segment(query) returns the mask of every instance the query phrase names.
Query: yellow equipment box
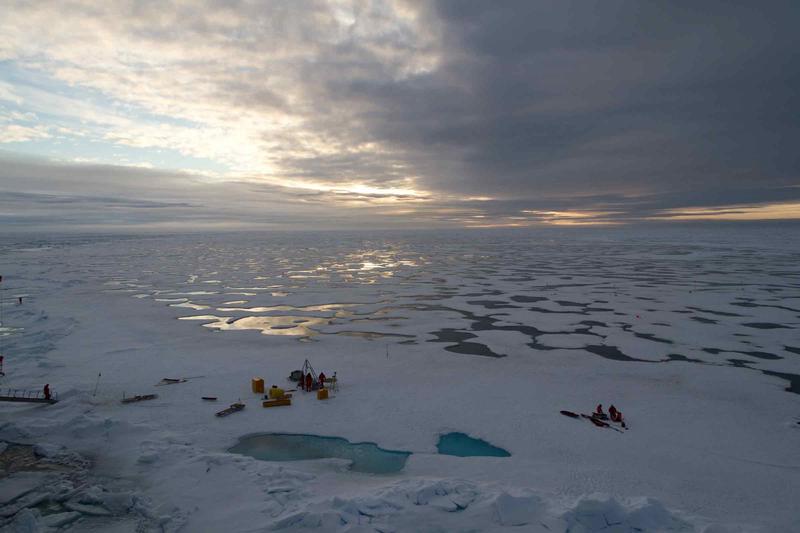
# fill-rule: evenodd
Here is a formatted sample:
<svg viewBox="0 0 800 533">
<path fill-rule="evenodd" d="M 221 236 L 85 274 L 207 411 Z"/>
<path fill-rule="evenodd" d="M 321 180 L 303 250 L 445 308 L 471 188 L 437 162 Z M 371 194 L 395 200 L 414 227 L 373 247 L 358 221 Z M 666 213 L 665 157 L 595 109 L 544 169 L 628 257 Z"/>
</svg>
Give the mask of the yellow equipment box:
<svg viewBox="0 0 800 533">
<path fill-rule="evenodd" d="M 283 406 L 287 406 L 291 405 L 291 398 L 282 398 L 280 399 L 263 401 L 262 406 L 266 408 L 268 407 Z"/>
</svg>

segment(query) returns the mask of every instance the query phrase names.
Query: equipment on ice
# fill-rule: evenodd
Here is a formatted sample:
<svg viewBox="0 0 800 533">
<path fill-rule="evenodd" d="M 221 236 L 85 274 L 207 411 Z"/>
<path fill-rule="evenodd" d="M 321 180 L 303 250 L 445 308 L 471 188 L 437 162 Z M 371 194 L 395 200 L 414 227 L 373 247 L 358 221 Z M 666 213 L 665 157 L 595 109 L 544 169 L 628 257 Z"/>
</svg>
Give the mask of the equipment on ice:
<svg viewBox="0 0 800 533">
<path fill-rule="evenodd" d="M 44 395 L 42 391 L 36 391 L 12 389 L 7 389 L 0 392 L 0 401 L 11 402 L 18 402 L 41 403 L 53 404 L 58 402 L 58 396 L 51 392 L 49 398 Z"/>
<path fill-rule="evenodd" d="M 132 397 L 124 398 L 121 401 L 122 404 L 132 403 L 149 400 L 152 400 L 158 398 L 158 395 L 154 394 L 149 394 L 145 395 L 137 395 Z"/>
<path fill-rule="evenodd" d="M 610 419 L 607 414 L 603 413 L 600 404 L 598 407 L 591 415 L 583 413 L 579 414 L 568 410 L 561 410 L 560 413 L 565 416 L 577 419 L 583 418 L 588 420 L 597 427 L 604 428 L 608 428 L 621 433 L 628 429 L 627 425 L 622 418 L 621 412 L 612 406 L 614 413 Z M 614 424 L 615 423 L 620 424 L 621 429 Z"/>
<path fill-rule="evenodd" d="M 237 402 L 232 404 L 227 408 L 220 411 L 216 413 L 216 417 L 224 417 L 236 412 L 243 410 L 245 407 L 245 403 Z"/>
<path fill-rule="evenodd" d="M 337 386 L 338 382 L 336 372 L 334 372 L 332 377 L 328 377 L 323 373 L 317 374 L 310 362 L 306 359 L 301 370 L 292 371 L 288 379 L 291 381 L 297 381 L 300 389 L 309 392 L 327 388 L 333 391 L 337 390 Z"/>
<path fill-rule="evenodd" d="M 191 376 L 193 377 L 177 378 L 164 378 L 158 383 L 154 386 L 160 386 L 176 384 L 188 382 L 189 380 L 199 378 L 203 378 L 206 376 Z"/>
<path fill-rule="evenodd" d="M 268 407 L 283 406 L 287 406 L 291 405 L 291 398 L 285 396 L 280 398 L 271 400 L 266 400 L 262 402 L 262 406 L 266 408 Z"/>
<path fill-rule="evenodd" d="M 299 383 L 301 389 L 309 392 L 318 388 L 319 388 L 319 382 L 317 374 L 307 359 L 305 359 L 302 369 L 299 371 L 301 375 Z M 294 376 L 296 371 L 294 371 L 290 377 Z"/>
</svg>

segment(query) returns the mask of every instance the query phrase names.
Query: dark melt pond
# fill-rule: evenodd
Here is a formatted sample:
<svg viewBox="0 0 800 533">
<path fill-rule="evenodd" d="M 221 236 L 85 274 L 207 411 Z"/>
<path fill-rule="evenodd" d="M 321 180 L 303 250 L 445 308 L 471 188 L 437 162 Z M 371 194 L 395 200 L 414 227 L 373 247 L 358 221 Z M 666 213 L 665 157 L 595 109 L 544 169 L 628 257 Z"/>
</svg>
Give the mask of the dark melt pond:
<svg viewBox="0 0 800 533">
<path fill-rule="evenodd" d="M 441 436 L 437 445 L 438 453 L 448 455 L 463 457 L 480 456 L 509 457 L 511 454 L 506 450 L 495 446 L 483 440 L 470 437 L 463 433 L 456 432 L 446 434 Z"/>
<path fill-rule="evenodd" d="M 382 449 L 373 443 L 352 443 L 343 438 L 300 434 L 262 434 L 242 437 L 237 444 L 227 451 L 240 454 L 266 461 L 292 461 L 337 458 L 351 461 L 350 469 L 357 472 L 380 474 L 396 473 L 403 469 L 410 452 L 389 450 Z"/>
</svg>

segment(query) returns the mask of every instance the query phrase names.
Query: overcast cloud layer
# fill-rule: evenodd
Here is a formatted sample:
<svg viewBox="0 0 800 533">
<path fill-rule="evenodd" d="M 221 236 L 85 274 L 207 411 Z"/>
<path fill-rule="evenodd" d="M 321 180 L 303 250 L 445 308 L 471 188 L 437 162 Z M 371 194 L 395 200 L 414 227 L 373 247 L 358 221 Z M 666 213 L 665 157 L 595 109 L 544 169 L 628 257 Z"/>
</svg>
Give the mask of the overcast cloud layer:
<svg viewBox="0 0 800 533">
<path fill-rule="evenodd" d="M 525 225 L 539 223 L 593 223 L 694 218 L 800 218 L 800 105 L 796 96 L 800 81 L 800 5 L 796 2 L 693 2 L 553 1 L 325 2 L 321 1 L 231 2 L 0 2 L 0 222 L 17 228 L 44 227 L 352 227 Z"/>
</svg>

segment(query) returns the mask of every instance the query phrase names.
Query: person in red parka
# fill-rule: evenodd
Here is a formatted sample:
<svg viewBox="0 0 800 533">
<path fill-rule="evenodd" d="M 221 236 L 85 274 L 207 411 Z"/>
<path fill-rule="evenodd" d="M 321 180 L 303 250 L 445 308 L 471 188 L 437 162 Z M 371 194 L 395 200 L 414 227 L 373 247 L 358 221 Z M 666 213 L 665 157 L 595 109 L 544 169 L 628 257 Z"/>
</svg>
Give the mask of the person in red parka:
<svg viewBox="0 0 800 533">
<path fill-rule="evenodd" d="M 326 376 L 325 375 L 323 372 L 320 372 L 318 379 L 320 386 L 320 388 L 324 388 Z"/>
<path fill-rule="evenodd" d="M 313 379 L 311 373 L 307 373 L 306 377 L 305 378 L 305 390 L 307 391 L 311 391 L 312 389 L 313 383 Z"/>
<path fill-rule="evenodd" d="M 49 384 L 45 384 L 43 392 L 44 392 L 44 396 L 46 400 L 50 400 L 51 398 L 51 394 Z"/>
</svg>

